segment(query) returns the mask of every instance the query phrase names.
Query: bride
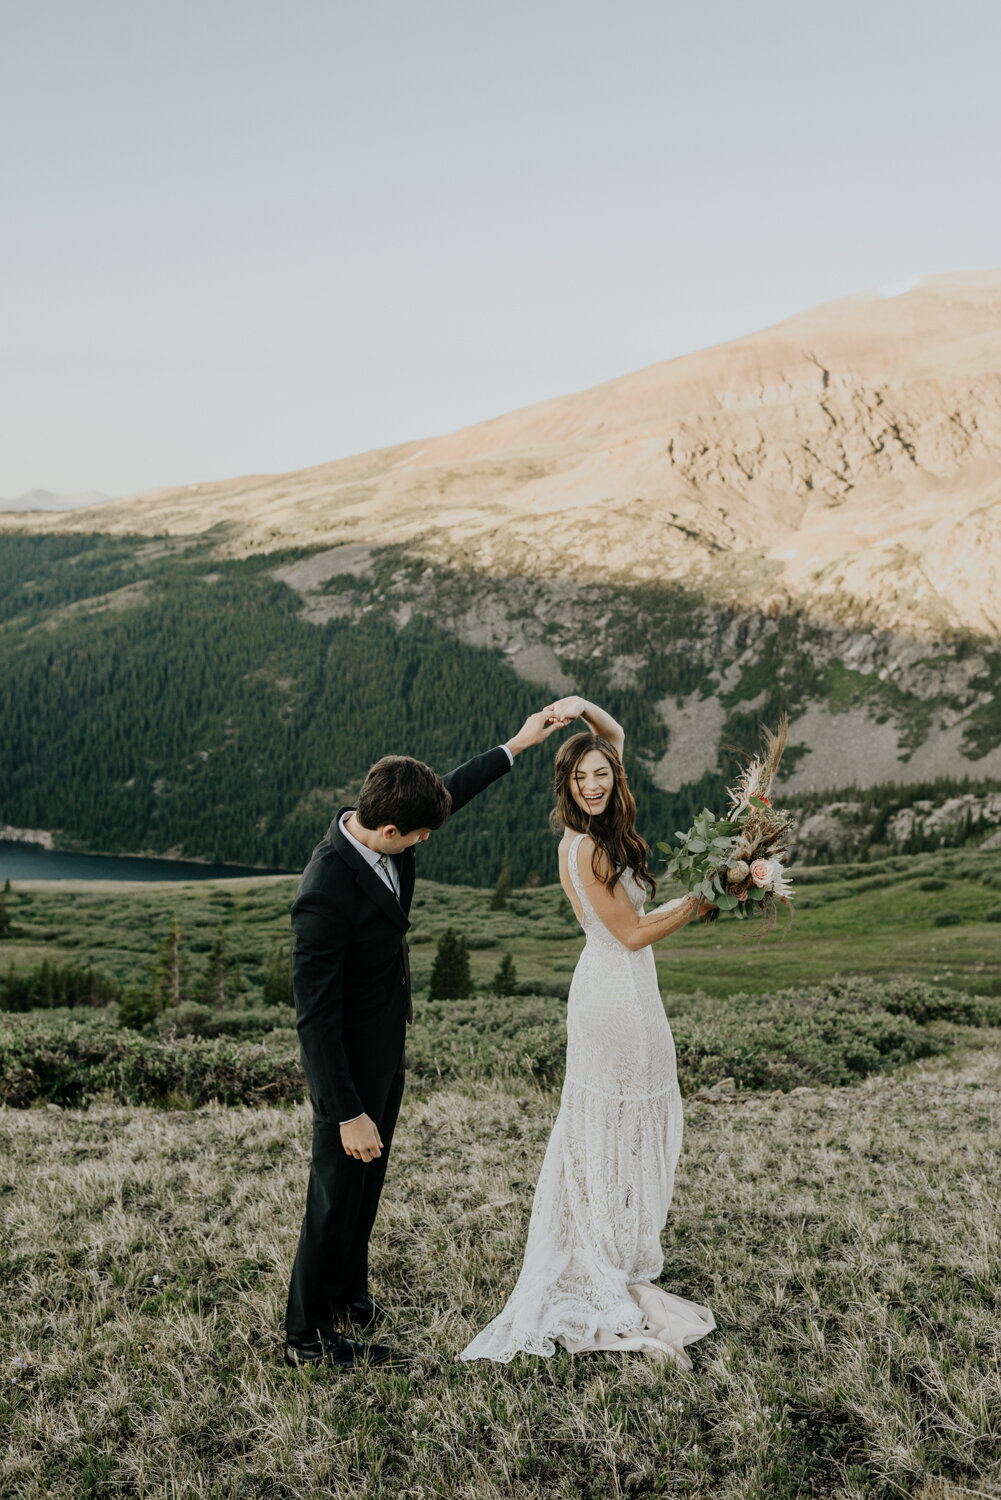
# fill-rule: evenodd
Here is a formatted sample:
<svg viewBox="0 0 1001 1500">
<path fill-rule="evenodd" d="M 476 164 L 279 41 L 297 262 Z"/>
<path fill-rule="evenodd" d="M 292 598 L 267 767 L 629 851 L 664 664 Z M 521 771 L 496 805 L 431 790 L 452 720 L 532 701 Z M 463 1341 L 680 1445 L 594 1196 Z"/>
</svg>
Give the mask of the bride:
<svg viewBox="0 0 1001 1500">
<path fill-rule="evenodd" d="M 592 1350 L 636 1351 L 693 1368 L 684 1347 L 716 1328 L 711 1310 L 653 1285 L 664 1267 L 660 1236 L 672 1198 L 674 1174 L 682 1143 L 683 1121 L 673 1036 L 662 1005 L 651 946 L 711 908 L 690 895 L 643 915 L 647 887 L 656 888 L 646 869 L 646 846 L 635 831 L 635 806 L 622 766 L 623 730 L 608 714 L 577 696 L 551 704 L 545 713 L 565 725 L 581 716 L 592 732 L 578 733 L 562 744 L 556 757 L 554 828 L 563 830 L 559 853 L 561 883 L 587 938 L 569 992 L 567 1065 L 560 1109 L 548 1144 L 534 1199 L 522 1271 L 503 1311 L 462 1351 L 461 1358 L 509 1362 L 518 1351 L 549 1356 L 558 1342 L 574 1354 Z"/>
</svg>

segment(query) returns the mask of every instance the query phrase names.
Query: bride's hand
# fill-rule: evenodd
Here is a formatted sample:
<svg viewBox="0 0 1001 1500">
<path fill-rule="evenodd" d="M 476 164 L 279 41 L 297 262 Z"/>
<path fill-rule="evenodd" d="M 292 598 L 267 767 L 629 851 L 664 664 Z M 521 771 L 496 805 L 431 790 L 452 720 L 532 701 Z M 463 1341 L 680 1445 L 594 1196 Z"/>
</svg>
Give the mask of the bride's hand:
<svg viewBox="0 0 1001 1500">
<path fill-rule="evenodd" d="M 555 702 L 544 709 L 544 713 L 551 719 L 557 720 L 564 725 L 583 715 L 586 705 L 582 697 L 574 695 L 566 697 Z"/>
<path fill-rule="evenodd" d="M 548 710 L 541 710 L 529 716 L 518 733 L 506 742 L 512 754 L 516 755 L 526 748 L 541 743 L 563 725 L 559 720 L 553 720 Z"/>
</svg>

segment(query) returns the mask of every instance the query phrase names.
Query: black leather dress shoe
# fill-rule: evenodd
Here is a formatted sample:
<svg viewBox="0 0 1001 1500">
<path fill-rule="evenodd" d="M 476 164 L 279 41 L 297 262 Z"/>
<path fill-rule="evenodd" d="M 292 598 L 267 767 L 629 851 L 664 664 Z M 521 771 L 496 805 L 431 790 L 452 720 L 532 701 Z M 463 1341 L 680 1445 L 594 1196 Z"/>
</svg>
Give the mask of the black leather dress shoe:
<svg viewBox="0 0 1001 1500">
<path fill-rule="evenodd" d="M 384 1322 L 387 1315 L 385 1310 L 366 1292 L 350 1300 L 342 1314 L 344 1321 L 364 1330 L 375 1328 Z"/>
<path fill-rule="evenodd" d="M 394 1358 L 393 1351 L 384 1345 L 359 1343 L 335 1331 L 329 1338 L 303 1345 L 286 1342 L 284 1352 L 284 1363 L 295 1368 L 320 1366 L 349 1374 L 355 1370 L 393 1363 Z"/>
</svg>

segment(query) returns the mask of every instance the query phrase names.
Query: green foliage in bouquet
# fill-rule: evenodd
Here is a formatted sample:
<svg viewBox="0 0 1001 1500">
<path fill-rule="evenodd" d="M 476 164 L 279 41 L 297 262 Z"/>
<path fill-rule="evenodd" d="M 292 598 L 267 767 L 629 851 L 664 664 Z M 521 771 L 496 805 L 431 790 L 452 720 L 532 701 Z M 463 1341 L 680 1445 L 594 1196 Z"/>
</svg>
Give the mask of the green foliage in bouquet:
<svg viewBox="0 0 1001 1500">
<path fill-rule="evenodd" d="M 730 818 L 717 818 L 711 810 L 704 809 L 687 832 L 675 831 L 678 847 L 662 842 L 656 846 L 668 859 L 667 874 L 720 910 L 732 910 L 742 919 L 746 901 L 760 902 L 766 894 L 765 890 L 752 884 L 748 887 L 744 903 L 725 887 L 723 877 L 732 857 L 737 838 L 748 815 L 748 810 Z M 766 802 L 753 795 L 749 800 L 751 807 L 764 810 Z"/>
<path fill-rule="evenodd" d="M 765 917 L 765 931 L 775 922 L 777 903 L 789 908 L 792 889 L 783 871 L 788 852 L 784 846 L 793 822 L 787 813 L 774 810 L 769 796 L 787 740 L 788 718 L 782 718 L 775 733 L 763 726 L 764 753 L 751 758 L 729 790 L 729 808 L 726 818 L 719 818 L 705 808 L 690 830 L 675 835 L 680 842 L 678 848 L 662 843 L 657 847 L 669 857 L 668 872 L 714 908 L 706 915 L 706 921 L 715 921 L 720 911 L 734 911 L 741 918 L 750 913 Z"/>
</svg>

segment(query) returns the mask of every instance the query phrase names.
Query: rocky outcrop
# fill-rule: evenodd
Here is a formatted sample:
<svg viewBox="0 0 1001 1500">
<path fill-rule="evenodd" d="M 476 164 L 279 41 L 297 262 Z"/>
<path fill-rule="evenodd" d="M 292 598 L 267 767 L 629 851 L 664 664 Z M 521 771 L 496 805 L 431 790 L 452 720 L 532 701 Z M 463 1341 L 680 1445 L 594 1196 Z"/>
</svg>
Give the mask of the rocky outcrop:
<svg viewBox="0 0 1001 1500">
<path fill-rule="evenodd" d="M 792 860 L 796 863 L 840 862 L 855 859 L 870 842 L 872 819 L 860 801 L 833 802 L 798 819 L 793 835 L 787 840 Z"/>
<path fill-rule="evenodd" d="M 54 839 L 52 833 L 46 830 L 21 828 L 0 824 L 0 842 L 5 842 L 35 845 L 48 850 L 54 849 Z"/>
<path fill-rule="evenodd" d="M 886 815 L 863 800 L 832 802 L 799 817 L 790 845 L 794 861 L 800 864 L 851 861 L 865 853 L 870 856 L 922 851 L 974 842 L 983 848 L 1001 847 L 1001 793 L 966 793 L 940 799 L 918 799 Z"/>
</svg>

